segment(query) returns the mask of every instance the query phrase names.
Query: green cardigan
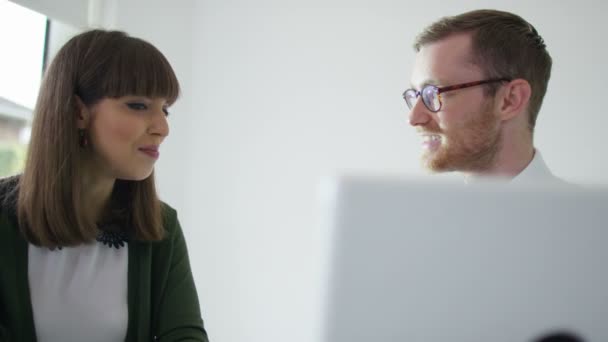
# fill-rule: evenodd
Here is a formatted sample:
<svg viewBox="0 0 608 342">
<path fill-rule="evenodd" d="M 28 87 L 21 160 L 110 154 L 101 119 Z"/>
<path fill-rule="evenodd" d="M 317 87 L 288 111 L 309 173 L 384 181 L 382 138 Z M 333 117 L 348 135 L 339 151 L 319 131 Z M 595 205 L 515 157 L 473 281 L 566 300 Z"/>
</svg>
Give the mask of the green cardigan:
<svg viewBox="0 0 608 342">
<path fill-rule="evenodd" d="M 163 241 L 153 243 L 149 242 L 130 241 L 128 247 L 128 325 L 126 341 L 208 341 L 201 316 L 196 290 L 191 272 L 185 240 L 174 209 L 164 204 L 164 221 L 167 234 Z M 4 203 L 4 199 L 13 186 L 7 188 L 5 180 L 0 180 L 0 201 L 0 341 L 36 341 L 35 327 L 30 299 L 28 273 L 28 243 L 18 229 L 13 207 Z"/>
</svg>

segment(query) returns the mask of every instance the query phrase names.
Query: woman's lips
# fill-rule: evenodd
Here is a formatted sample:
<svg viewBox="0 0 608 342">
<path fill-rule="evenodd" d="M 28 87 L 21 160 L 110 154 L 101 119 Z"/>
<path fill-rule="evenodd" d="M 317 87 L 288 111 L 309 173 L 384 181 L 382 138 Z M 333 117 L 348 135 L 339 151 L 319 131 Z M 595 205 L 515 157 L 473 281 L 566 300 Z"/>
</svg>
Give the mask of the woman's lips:
<svg viewBox="0 0 608 342">
<path fill-rule="evenodd" d="M 160 154 L 157 146 L 147 146 L 139 148 L 139 152 L 140 151 L 149 156 L 155 159 L 158 159 Z"/>
</svg>

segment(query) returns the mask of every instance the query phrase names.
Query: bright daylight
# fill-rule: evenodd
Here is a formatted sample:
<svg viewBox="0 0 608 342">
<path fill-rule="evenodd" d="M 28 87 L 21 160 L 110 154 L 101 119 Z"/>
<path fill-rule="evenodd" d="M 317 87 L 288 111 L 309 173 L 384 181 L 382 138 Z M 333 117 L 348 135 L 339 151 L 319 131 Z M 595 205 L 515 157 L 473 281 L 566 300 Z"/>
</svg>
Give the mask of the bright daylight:
<svg viewBox="0 0 608 342">
<path fill-rule="evenodd" d="M 12 174 L 22 169 L 26 149 L 29 136 L 32 111 L 34 107 L 41 79 L 42 71 L 45 40 L 46 18 L 45 16 L 5 0 L 0 0 L 0 45 L 2 49 L 0 56 L 0 107 L 0 177 Z"/>
</svg>

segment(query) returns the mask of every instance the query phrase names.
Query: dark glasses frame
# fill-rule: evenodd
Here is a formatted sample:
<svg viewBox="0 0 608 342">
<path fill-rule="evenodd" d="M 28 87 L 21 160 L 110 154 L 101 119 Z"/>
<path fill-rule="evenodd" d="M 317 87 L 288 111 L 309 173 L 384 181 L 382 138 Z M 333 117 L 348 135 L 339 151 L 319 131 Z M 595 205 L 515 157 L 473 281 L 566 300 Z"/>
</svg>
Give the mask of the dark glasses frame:
<svg viewBox="0 0 608 342">
<path fill-rule="evenodd" d="M 414 89 L 408 89 L 403 93 L 403 97 L 410 110 L 413 108 L 418 98 L 423 94 L 430 92 L 436 93 L 439 104 L 438 108 L 436 109 L 431 108 L 432 104 L 427 103 L 424 96 L 421 97 L 426 108 L 432 112 L 436 112 L 440 111 L 442 107 L 441 94 L 445 92 L 472 87 L 484 84 L 498 82 L 509 82 L 512 80 L 508 78 L 498 78 L 494 79 L 490 79 L 470 82 L 454 85 L 443 87 L 439 87 L 432 85 L 427 85 L 423 87 L 419 92 Z M 411 104 L 408 100 L 409 97 L 415 100 Z"/>
</svg>

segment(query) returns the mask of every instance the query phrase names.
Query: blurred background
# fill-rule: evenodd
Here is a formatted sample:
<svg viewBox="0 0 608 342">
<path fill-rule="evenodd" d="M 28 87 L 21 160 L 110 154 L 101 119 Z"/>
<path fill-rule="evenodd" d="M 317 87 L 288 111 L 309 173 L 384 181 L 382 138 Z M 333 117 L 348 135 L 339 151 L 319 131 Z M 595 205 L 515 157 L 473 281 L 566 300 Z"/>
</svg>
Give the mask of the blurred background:
<svg viewBox="0 0 608 342">
<path fill-rule="evenodd" d="M 0 175 L 14 174 L 22 169 L 32 112 L 44 67 L 67 38 L 88 28 L 101 27 L 122 30 L 151 42 L 167 56 L 179 78 L 184 92 L 170 113 L 171 134 L 162 147 L 162 157 L 155 168 L 162 198 L 177 209 L 189 244 L 191 261 L 210 338 L 219 342 L 256 341 L 314 341 L 318 335 L 323 245 L 327 234 L 319 224 L 319 184 L 325 177 L 344 173 L 397 175 L 408 178 L 427 178 L 419 163 L 420 140 L 407 122 L 407 110 L 400 94 L 407 88 L 414 57 L 412 43 L 418 31 L 440 17 L 480 8 L 492 8 L 515 12 L 531 22 L 541 34 L 554 61 L 552 77 L 536 129 L 535 142 L 553 173 L 569 181 L 591 186 L 608 183 L 608 161 L 603 150 L 608 117 L 605 108 L 608 50 L 604 41 L 608 26 L 604 18 L 608 3 L 589 0 L 558 4 L 552 1 L 497 0 L 457 2 L 435 2 L 379 0 L 275 0 L 171 0 L 0 0 Z"/>
</svg>

